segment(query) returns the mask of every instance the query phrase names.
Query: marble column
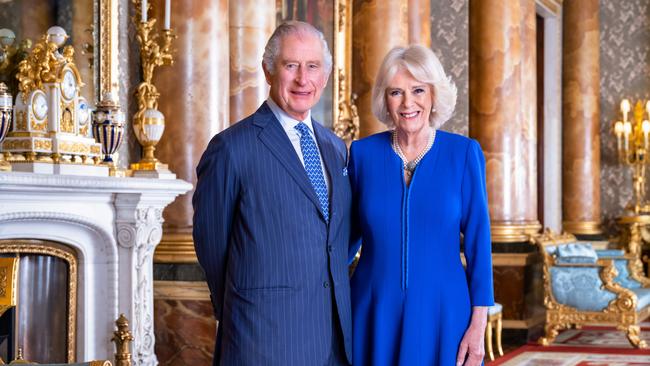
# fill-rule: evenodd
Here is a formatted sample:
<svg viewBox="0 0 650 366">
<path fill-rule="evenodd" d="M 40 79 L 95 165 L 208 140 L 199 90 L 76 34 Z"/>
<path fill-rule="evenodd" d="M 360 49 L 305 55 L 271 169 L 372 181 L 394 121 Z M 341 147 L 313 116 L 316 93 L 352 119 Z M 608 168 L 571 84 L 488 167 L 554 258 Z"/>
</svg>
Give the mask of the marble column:
<svg viewBox="0 0 650 366">
<path fill-rule="evenodd" d="M 563 3 L 563 33 L 562 98 L 563 138 L 562 149 L 563 153 L 562 200 L 563 229 L 574 234 L 591 235 L 600 234 L 600 148 L 599 129 L 600 107 L 599 98 L 600 78 L 599 55 L 599 0 L 568 0 Z"/>
<path fill-rule="evenodd" d="M 387 52 L 395 46 L 405 46 L 408 42 L 408 0 L 395 0 L 391 1 L 377 0 L 353 0 L 353 35 L 352 90 L 358 97 L 356 102 L 360 121 L 360 138 L 386 129 L 385 125 L 378 121 L 373 115 L 371 109 L 371 101 L 372 87 L 378 70 Z"/>
<path fill-rule="evenodd" d="M 490 216 L 492 221 L 492 238 L 494 242 L 525 242 L 529 234 L 537 232 L 540 227 L 537 216 L 537 159 L 536 102 L 535 5 L 534 0 L 486 0 L 470 2 L 469 17 L 469 51 L 470 136 L 480 141 L 486 160 L 486 174 Z"/>
<path fill-rule="evenodd" d="M 411 44 L 415 43 L 423 45 L 427 47 L 431 47 L 431 4 L 430 0 L 408 0 L 408 40 Z"/>
<path fill-rule="evenodd" d="M 174 65 L 161 67 L 156 71 L 154 82 L 160 92 L 159 109 L 165 116 L 166 120 L 164 135 L 157 146 L 156 155 L 162 162 L 169 164 L 169 168 L 181 179 L 196 184 L 195 168 L 210 139 L 229 125 L 229 41 L 228 0 L 194 0 L 190 2 L 171 1 L 171 26 L 177 33 L 178 37 L 172 45 L 176 49 Z M 191 236 L 193 211 L 191 201 L 193 190 L 179 197 L 164 211 L 165 224 L 163 238 L 155 253 L 155 261 L 180 262 L 191 262 L 196 260 Z M 162 10 L 156 9 L 160 21 L 162 21 Z"/>
<path fill-rule="evenodd" d="M 241 1 L 231 1 L 229 5 L 230 39 L 230 124 L 234 123 L 255 112 L 260 105 L 268 97 L 268 88 L 261 65 L 264 48 L 275 27 L 275 0 L 243 0 Z"/>
</svg>

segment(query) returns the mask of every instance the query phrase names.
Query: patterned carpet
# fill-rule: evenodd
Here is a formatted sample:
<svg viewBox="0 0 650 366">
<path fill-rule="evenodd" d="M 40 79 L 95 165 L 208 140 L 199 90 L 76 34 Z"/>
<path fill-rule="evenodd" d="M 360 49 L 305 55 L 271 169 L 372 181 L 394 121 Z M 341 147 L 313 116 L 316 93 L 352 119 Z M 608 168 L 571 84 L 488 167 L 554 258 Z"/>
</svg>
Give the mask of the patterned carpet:
<svg viewBox="0 0 650 366">
<path fill-rule="evenodd" d="M 586 326 L 581 329 L 573 329 L 562 332 L 556 339 L 553 345 L 562 346 L 596 347 L 615 348 L 632 348 L 623 332 L 614 330 L 614 327 L 598 326 Z M 645 322 L 640 324 L 641 328 L 641 338 L 650 345 L 650 323 Z"/>
<path fill-rule="evenodd" d="M 562 332 L 551 346 L 545 347 L 534 344 L 525 345 L 485 365 L 492 366 L 620 366 L 638 366 L 643 365 L 650 366 L 650 350 L 639 350 L 631 347 L 623 332 L 618 331 L 612 327 L 584 327 L 578 330 L 573 329 Z M 650 323 L 642 323 L 641 336 L 650 345 Z"/>
</svg>

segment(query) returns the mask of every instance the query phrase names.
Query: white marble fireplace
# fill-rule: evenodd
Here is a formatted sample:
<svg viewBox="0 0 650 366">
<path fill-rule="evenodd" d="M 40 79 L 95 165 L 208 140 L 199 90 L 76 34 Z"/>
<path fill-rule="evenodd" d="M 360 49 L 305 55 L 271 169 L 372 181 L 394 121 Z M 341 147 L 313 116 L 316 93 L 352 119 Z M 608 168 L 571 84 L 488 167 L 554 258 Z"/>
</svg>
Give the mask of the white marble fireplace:
<svg viewBox="0 0 650 366">
<path fill-rule="evenodd" d="M 39 239 L 62 243 L 76 252 L 78 261 L 78 280 L 76 334 L 76 360 L 113 359 L 114 349 L 111 339 L 116 319 L 123 312 L 129 320 L 135 340 L 132 347 L 134 365 L 157 365 L 157 359 L 154 353 L 153 306 L 153 253 L 162 236 L 162 210 L 178 196 L 191 189 L 190 183 L 176 179 L 159 179 L 69 176 L 11 172 L 0 172 L 0 239 Z"/>
</svg>

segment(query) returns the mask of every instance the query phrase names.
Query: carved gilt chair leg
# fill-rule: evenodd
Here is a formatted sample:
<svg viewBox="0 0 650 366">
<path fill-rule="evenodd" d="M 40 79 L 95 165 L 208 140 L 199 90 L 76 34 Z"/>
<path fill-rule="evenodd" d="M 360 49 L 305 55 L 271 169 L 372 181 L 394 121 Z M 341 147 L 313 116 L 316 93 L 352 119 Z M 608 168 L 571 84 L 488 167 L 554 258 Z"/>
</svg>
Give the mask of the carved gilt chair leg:
<svg viewBox="0 0 650 366">
<path fill-rule="evenodd" d="M 626 333 L 627 338 L 631 345 L 635 347 L 635 348 L 644 349 L 648 348 L 647 343 L 643 340 L 640 337 L 640 327 L 637 325 L 629 325 L 625 331 Z"/>
<path fill-rule="evenodd" d="M 492 336 L 493 328 L 492 321 L 488 320 L 486 328 L 485 339 L 486 347 L 486 351 L 491 361 L 494 361 L 494 354 L 492 344 Z"/>
<path fill-rule="evenodd" d="M 498 314 L 496 324 L 496 343 L 499 356 L 503 356 L 504 354 L 502 347 L 502 314 Z"/>
<path fill-rule="evenodd" d="M 550 345 L 555 339 L 559 333 L 559 331 L 564 327 L 560 324 L 551 322 L 547 319 L 547 322 L 545 326 L 545 336 L 539 338 L 538 343 L 544 346 Z"/>
</svg>

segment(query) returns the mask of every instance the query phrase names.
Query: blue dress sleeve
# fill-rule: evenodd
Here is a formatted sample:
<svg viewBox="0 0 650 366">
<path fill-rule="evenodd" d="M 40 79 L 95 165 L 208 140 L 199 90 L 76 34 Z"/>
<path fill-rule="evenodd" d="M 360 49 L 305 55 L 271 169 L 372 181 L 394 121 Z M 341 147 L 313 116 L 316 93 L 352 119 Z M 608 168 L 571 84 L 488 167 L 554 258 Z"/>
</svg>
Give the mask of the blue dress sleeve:
<svg viewBox="0 0 650 366">
<path fill-rule="evenodd" d="M 348 254 L 348 264 L 352 263 L 357 253 L 361 246 L 361 230 L 359 220 L 358 188 L 358 170 L 355 161 L 355 156 L 358 153 L 354 142 L 352 142 L 350 149 L 348 164 L 347 168 L 351 186 L 352 194 L 351 219 L 351 231 Z"/>
<path fill-rule="evenodd" d="M 225 143 L 220 136 L 216 136 L 202 157 L 197 168 L 197 185 L 192 201 L 194 210 L 193 225 L 193 239 L 198 260 L 205 273 L 215 313 L 217 320 L 221 320 L 222 308 L 225 287 L 228 247 L 230 240 L 231 228 L 239 193 L 239 184 L 233 161 Z"/>
<path fill-rule="evenodd" d="M 471 140 L 467 151 L 462 183 L 462 207 L 461 230 L 464 236 L 464 252 L 467 263 L 466 272 L 470 293 L 472 306 L 490 306 L 494 304 L 491 247 L 490 222 L 487 197 L 485 171 L 485 160 L 479 144 L 475 140 Z"/>
</svg>

